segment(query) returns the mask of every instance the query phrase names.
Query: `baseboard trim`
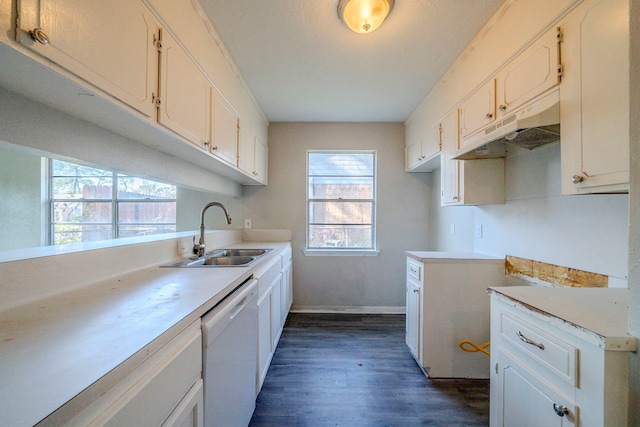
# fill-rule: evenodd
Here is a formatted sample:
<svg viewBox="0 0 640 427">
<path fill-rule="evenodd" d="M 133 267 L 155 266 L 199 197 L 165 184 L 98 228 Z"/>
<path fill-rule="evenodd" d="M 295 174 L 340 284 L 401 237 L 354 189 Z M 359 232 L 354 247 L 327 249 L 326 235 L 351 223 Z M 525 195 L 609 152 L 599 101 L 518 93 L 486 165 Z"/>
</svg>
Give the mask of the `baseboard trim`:
<svg viewBox="0 0 640 427">
<path fill-rule="evenodd" d="M 338 313 L 353 314 L 405 314 L 405 306 L 293 306 L 290 311 L 294 313 L 321 313 L 334 314 Z"/>
</svg>

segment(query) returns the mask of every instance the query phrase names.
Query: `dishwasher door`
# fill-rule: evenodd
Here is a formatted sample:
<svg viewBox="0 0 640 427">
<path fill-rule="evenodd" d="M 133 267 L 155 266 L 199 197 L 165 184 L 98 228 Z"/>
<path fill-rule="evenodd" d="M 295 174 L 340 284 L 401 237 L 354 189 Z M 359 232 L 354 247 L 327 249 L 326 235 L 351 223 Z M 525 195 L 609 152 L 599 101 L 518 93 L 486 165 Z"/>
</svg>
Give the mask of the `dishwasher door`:
<svg viewBox="0 0 640 427">
<path fill-rule="evenodd" d="M 250 422 L 255 406 L 255 389 L 257 365 L 257 343 L 258 339 L 257 320 L 257 280 L 251 279 L 231 294 L 202 318 L 203 342 L 204 413 L 204 424 L 208 427 L 246 427 Z"/>
</svg>

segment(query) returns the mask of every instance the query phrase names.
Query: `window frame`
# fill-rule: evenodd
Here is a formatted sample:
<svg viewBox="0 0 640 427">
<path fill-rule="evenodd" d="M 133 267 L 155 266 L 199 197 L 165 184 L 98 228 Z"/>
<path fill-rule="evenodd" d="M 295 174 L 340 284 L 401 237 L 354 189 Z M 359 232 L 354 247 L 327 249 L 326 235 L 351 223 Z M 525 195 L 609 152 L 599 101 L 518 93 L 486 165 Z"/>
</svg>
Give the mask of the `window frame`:
<svg viewBox="0 0 640 427">
<path fill-rule="evenodd" d="M 160 202 L 164 203 L 168 202 L 177 204 L 177 197 L 171 198 L 122 198 L 118 197 L 119 182 L 120 178 L 137 178 L 173 186 L 177 192 L 177 188 L 175 185 L 129 174 L 120 173 L 112 169 L 94 165 L 87 165 L 80 163 L 52 158 L 48 158 L 46 171 L 48 180 L 47 191 L 47 201 L 48 205 L 47 214 L 47 231 L 46 236 L 48 245 L 55 246 L 62 246 L 71 244 L 88 243 L 89 241 L 74 242 L 55 244 L 55 228 L 56 224 L 64 224 L 55 222 L 55 203 L 59 201 L 71 200 L 86 203 L 109 203 L 111 206 L 111 221 L 107 223 L 79 222 L 72 225 L 107 225 L 111 227 L 110 238 L 96 241 L 106 241 L 110 240 L 128 238 L 120 236 L 120 227 L 128 225 L 137 225 L 174 226 L 175 230 L 165 233 L 155 233 L 147 235 L 149 236 L 157 236 L 169 233 L 175 233 L 177 230 L 177 214 L 174 222 L 159 222 L 151 223 L 145 222 L 128 224 L 124 222 L 120 222 L 120 217 L 119 213 L 120 203 L 156 203 Z M 54 174 L 53 162 L 58 161 L 101 170 L 107 173 L 103 177 L 111 179 L 112 185 L 111 194 L 111 198 L 91 198 L 69 199 L 58 199 L 54 198 L 54 178 L 61 177 Z"/>
<path fill-rule="evenodd" d="M 307 256 L 377 256 L 380 252 L 377 248 L 377 185 L 378 165 L 377 150 L 341 150 L 319 149 L 308 149 L 306 152 L 305 203 L 306 216 L 305 221 L 305 250 L 302 252 Z M 310 155 L 314 153 L 357 154 L 371 154 L 373 157 L 373 178 L 372 199 L 311 199 L 309 194 L 310 174 L 309 163 Z M 310 247 L 310 228 L 312 224 L 310 221 L 310 207 L 312 202 L 317 201 L 335 201 L 343 202 L 347 201 L 366 202 L 371 202 L 371 232 L 372 246 L 368 248 L 317 247 Z M 357 175 L 356 177 L 364 177 L 364 175 Z"/>
</svg>

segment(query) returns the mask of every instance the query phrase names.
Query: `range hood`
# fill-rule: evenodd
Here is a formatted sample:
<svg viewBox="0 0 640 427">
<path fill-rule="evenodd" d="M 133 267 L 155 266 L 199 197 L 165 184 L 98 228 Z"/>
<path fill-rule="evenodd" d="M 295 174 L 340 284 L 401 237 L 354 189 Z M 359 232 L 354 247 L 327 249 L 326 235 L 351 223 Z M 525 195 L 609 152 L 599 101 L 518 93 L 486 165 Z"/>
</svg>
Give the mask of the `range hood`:
<svg viewBox="0 0 640 427">
<path fill-rule="evenodd" d="M 460 149 L 452 157 L 453 159 L 462 160 L 505 157 L 505 143 L 529 149 L 533 149 L 549 143 L 557 142 L 560 138 L 559 90 L 555 89 L 554 91 L 539 97 L 503 119 L 492 124 L 463 140 Z"/>
</svg>

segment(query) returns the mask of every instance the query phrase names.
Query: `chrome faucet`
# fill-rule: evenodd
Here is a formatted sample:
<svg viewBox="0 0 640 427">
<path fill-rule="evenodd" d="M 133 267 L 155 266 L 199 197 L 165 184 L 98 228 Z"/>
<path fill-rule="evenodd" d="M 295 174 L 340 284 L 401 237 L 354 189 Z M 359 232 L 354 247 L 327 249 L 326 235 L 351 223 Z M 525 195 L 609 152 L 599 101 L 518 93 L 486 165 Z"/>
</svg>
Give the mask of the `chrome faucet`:
<svg viewBox="0 0 640 427">
<path fill-rule="evenodd" d="M 204 239 L 205 229 L 204 217 L 205 213 L 209 207 L 213 206 L 217 206 L 221 208 L 224 212 L 226 219 L 227 224 L 231 224 L 232 220 L 226 208 L 221 203 L 215 202 L 210 202 L 203 207 L 201 211 L 201 215 L 200 234 L 199 243 L 195 243 L 195 235 L 193 241 L 194 239 L 193 253 L 199 257 L 204 256 L 205 252 L 205 243 Z"/>
</svg>

